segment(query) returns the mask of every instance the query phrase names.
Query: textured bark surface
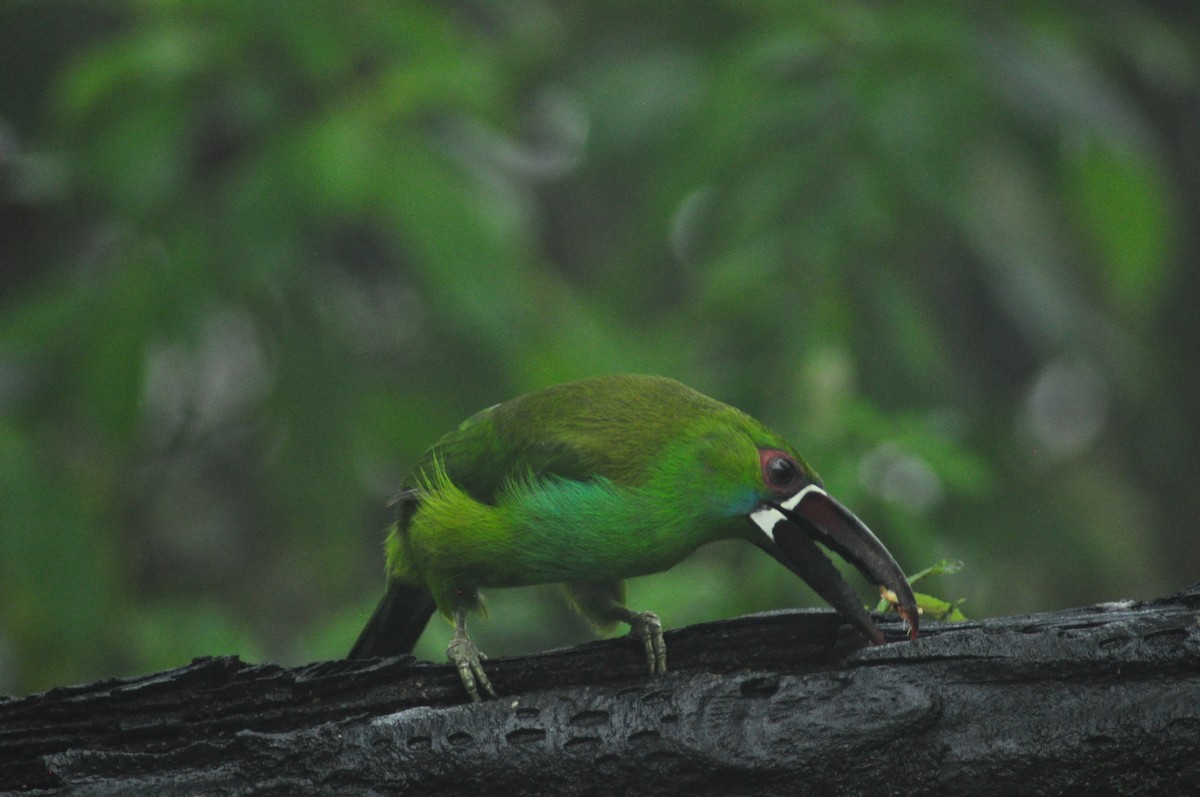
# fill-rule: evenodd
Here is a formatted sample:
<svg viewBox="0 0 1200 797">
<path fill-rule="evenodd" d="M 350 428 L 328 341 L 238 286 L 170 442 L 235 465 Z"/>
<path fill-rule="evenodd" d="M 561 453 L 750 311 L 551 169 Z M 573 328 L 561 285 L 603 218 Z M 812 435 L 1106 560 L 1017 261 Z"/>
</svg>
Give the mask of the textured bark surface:
<svg viewBox="0 0 1200 797">
<path fill-rule="evenodd" d="M 217 657 L 148 677 L 104 682 L 0 702 L 0 792 L 7 794 L 548 794 L 763 794 L 827 793 L 916 794 L 1188 794 L 1200 780 L 1200 589 L 1199 585 L 1169 598 L 950 625 L 926 624 L 918 641 L 867 649 L 830 612 L 790 612 L 746 617 L 667 632 L 670 674 L 650 682 L 642 676 L 639 643 L 623 638 L 532 656 L 490 660 L 486 666 L 502 698 L 466 706 L 451 668 L 401 659 L 326 662 L 290 669 Z M 889 640 L 900 640 L 900 626 L 884 625 Z"/>
</svg>

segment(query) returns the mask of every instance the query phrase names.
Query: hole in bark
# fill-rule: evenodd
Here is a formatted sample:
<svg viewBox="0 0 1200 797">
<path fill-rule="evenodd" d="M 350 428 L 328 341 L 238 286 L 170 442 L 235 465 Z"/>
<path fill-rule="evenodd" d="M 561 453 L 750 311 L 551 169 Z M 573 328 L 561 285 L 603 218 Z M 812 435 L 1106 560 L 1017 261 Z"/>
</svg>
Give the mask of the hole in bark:
<svg viewBox="0 0 1200 797">
<path fill-rule="evenodd" d="M 468 733 L 459 731 L 449 735 L 447 738 L 448 743 L 453 746 L 461 746 L 470 743 L 473 739 L 472 735 Z"/>
<path fill-rule="evenodd" d="M 747 698 L 767 698 L 772 696 L 779 690 L 779 680 L 774 678 L 761 677 L 748 679 L 742 682 L 739 687 L 741 696 Z"/>
<path fill-rule="evenodd" d="M 540 728 L 522 728 L 509 732 L 506 736 L 507 741 L 511 744 L 524 744 L 543 741 L 546 735 L 545 730 Z"/>
<path fill-rule="evenodd" d="M 595 766 L 600 767 L 609 767 L 616 764 L 621 759 L 618 755 L 611 753 L 599 755 L 594 761 Z"/>
<path fill-rule="evenodd" d="M 1200 732 L 1200 718 L 1190 717 L 1180 717 L 1170 721 L 1167 725 L 1168 730 L 1172 731 L 1192 733 Z"/>
<path fill-rule="evenodd" d="M 1186 630 L 1182 628 L 1170 628 L 1148 634 L 1143 638 L 1147 641 L 1156 644 L 1175 644 L 1183 641 L 1187 638 L 1188 634 Z"/>
<path fill-rule="evenodd" d="M 1103 649 L 1108 649 L 1121 647 L 1129 643 L 1130 639 L 1129 635 L 1119 635 L 1103 639 L 1099 643 L 1099 647 Z"/>
<path fill-rule="evenodd" d="M 563 749 L 568 752 L 577 752 L 594 748 L 600 745 L 601 741 L 599 737 L 593 736 L 582 736 L 578 737 L 573 737 L 567 740 L 563 745 Z"/>
<path fill-rule="evenodd" d="M 604 724 L 609 721 L 609 713 L 605 711 L 593 710 L 580 712 L 569 719 L 569 723 L 574 726 L 585 727 L 594 726 Z"/>
<path fill-rule="evenodd" d="M 425 750 L 431 748 L 432 740 L 430 736 L 417 736 L 409 737 L 407 741 L 407 746 L 411 749 Z"/>
<path fill-rule="evenodd" d="M 657 731 L 653 730 L 643 730 L 632 733 L 628 738 L 629 742 L 638 744 L 656 741 L 661 738 L 661 734 Z"/>
</svg>

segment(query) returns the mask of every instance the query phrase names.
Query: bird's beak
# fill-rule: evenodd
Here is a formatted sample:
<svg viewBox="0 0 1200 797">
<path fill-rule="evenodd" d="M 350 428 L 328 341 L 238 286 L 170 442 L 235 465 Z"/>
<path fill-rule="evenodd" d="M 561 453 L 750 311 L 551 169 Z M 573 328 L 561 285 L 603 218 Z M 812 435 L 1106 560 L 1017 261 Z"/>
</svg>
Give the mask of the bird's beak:
<svg viewBox="0 0 1200 797">
<path fill-rule="evenodd" d="M 765 503 L 749 515 L 751 520 L 764 531 L 770 542 L 763 541 L 760 546 L 804 580 L 825 600 L 868 637 L 873 644 L 884 644 L 883 636 L 872 621 L 858 596 L 815 543 L 819 542 L 853 565 L 869 580 L 890 592 L 899 613 L 907 622 L 910 638 L 916 639 L 918 631 L 918 612 L 911 588 L 903 572 L 893 557 L 868 527 L 848 509 L 817 485 L 809 485 L 783 501 Z"/>
</svg>

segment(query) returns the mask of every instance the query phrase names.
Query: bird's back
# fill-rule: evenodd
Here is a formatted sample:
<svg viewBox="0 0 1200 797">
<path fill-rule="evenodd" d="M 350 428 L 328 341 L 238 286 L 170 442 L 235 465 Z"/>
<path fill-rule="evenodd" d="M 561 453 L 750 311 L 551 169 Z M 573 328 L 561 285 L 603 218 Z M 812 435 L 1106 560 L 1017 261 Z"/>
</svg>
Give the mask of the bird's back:
<svg viewBox="0 0 1200 797">
<path fill-rule="evenodd" d="M 531 393 L 478 412 L 430 448 L 412 472 L 406 485 L 411 488 L 430 478 L 435 467 L 442 468 L 449 480 L 479 502 L 492 503 L 509 480 L 548 476 L 583 481 L 599 476 L 619 485 L 637 484 L 664 445 L 679 439 L 704 416 L 729 414 L 753 423 L 747 416 L 672 379 L 649 376 L 622 375 L 584 379 Z"/>
</svg>

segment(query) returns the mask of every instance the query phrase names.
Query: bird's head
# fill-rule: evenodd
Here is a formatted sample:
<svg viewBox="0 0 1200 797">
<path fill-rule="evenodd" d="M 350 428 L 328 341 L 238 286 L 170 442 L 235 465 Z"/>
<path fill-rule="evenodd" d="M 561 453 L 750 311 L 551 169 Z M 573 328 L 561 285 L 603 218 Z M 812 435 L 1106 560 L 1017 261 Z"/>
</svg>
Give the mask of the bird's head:
<svg viewBox="0 0 1200 797">
<path fill-rule="evenodd" d="M 918 630 L 918 609 L 908 580 L 891 554 L 862 521 L 826 491 L 815 473 L 787 442 L 740 412 L 736 431 L 724 423 L 721 433 L 706 435 L 707 454 L 698 458 L 709 474 L 723 474 L 734 498 L 726 503 L 728 514 L 739 515 L 749 522 L 748 538 L 809 584 L 825 600 L 876 644 L 885 642 L 858 596 L 816 543 L 835 552 L 888 593 L 908 625 L 910 638 L 916 638 Z"/>
</svg>

